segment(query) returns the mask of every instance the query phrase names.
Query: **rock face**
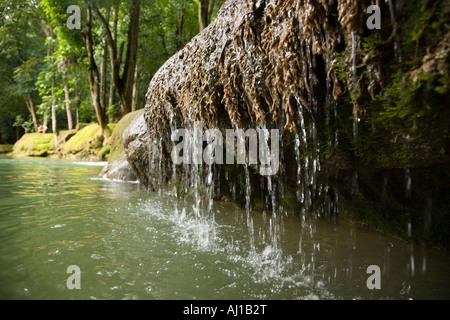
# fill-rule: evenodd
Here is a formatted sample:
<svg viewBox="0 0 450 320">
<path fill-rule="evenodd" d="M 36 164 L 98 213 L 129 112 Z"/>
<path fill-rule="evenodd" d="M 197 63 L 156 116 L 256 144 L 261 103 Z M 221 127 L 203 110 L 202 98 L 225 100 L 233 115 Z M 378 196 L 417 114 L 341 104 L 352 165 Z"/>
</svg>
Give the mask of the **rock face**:
<svg viewBox="0 0 450 320">
<path fill-rule="evenodd" d="M 101 133 L 101 127 L 97 124 L 91 124 L 84 127 L 75 133 L 68 137 L 67 141 L 61 143 L 58 149 L 59 156 L 65 159 L 76 160 L 85 160 L 96 161 L 100 160 L 99 152 L 102 150 L 104 139 Z"/>
<path fill-rule="evenodd" d="M 134 173 L 124 153 L 119 158 L 113 161 L 106 166 L 105 167 L 100 174 L 101 177 L 113 180 L 118 180 L 122 181 L 131 182 L 137 181 L 136 175 Z"/>
<path fill-rule="evenodd" d="M 54 135 L 50 133 L 50 134 L 29 133 L 22 136 L 15 144 L 12 151 L 13 156 L 46 156 L 50 150 L 54 150 Z"/>
<path fill-rule="evenodd" d="M 12 152 L 13 148 L 13 146 L 11 145 L 0 145 L 0 154 L 8 153 Z"/>
<path fill-rule="evenodd" d="M 109 151 L 108 158 L 108 164 L 102 171 L 100 175 L 102 177 L 115 180 L 130 181 L 137 181 L 137 176 L 140 175 L 149 174 L 146 172 L 135 171 L 136 165 L 132 166 L 136 161 L 134 158 L 144 159 L 147 155 L 147 149 L 148 141 L 142 141 L 145 145 L 141 145 L 138 149 L 140 153 L 135 154 L 136 150 L 130 150 L 128 154 L 128 148 L 129 143 L 134 146 L 138 145 L 141 141 L 138 137 L 139 134 L 146 136 L 146 131 L 142 124 L 144 111 L 142 109 L 128 114 L 122 118 L 116 126 L 113 133 L 106 143 L 106 147 Z"/>
<path fill-rule="evenodd" d="M 149 164 L 151 156 L 150 151 L 150 140 L 143 114 L 143 110 L 142 109 L 138 116 L 134 118 L 134 119 L 125 130 L 122 137 L 123 142 L 127 159 L 131 169 L 139 180 L 144 186 L 149 186 L 150 168 Z"/>
<path fill-rule="evenodd" d="M 449 190 L 449 144 L 450 111 L 445 104 L 449 99 L 449 77 L 450 33 L 448 0 L 430 1 L 424 0 L 380 2 L 381 29 L 368 29 L 366 22 L 370 15 L 366 13 L 373 1 L 337 0 L 227 0 L 215 21 L 161 67 L 150 83 L 144 115 L 135 119 L 123 136 L 128 162 L 141 183 L 153 189 L 160 189 L 175 184 L 178 193 L 188 193 L 190 188 L 221 197 L 232 198 L 244 204 L 266 208 L 275 211 L 291 208 L 301 212 L 318 212 L 326 215 L 347 214 L 406 237 L 450 246 L 450 204 L 445 195 Z M 225 135 L 225 129 L 275 129 L 280 131 L 280 169 L 276 175 L 261 178 L 254 165 L 174 165 L 170 159 L 174 143 L 170 136 L 175 128 L 192 129 L 196 122 L 202 122 L 206 128 L 217 128 Z"/>
</svg>

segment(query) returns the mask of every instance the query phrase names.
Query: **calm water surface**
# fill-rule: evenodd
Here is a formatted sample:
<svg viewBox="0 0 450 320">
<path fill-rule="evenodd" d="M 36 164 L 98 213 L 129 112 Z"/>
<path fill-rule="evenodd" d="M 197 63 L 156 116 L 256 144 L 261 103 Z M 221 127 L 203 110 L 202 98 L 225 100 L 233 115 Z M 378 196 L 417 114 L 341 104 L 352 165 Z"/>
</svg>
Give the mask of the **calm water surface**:
<svg viewBox="0 0 450 320">
<path fill-rule="evenodd" d="M 273 217 L 271 213 L 253 211 L 248 218 L 246 211 L 229 203 L 214 203 L 211 211 L 203 210 L 199 213 L 192 201 L 147 192 L 138 184 L 98 179 L 103 163 L 82 163 L 42 159 L 13 159 L 0 157 L 0 299 L 7 299 L 450 299 L 450 255 L 447 251 L 411 245 L 397 239 L 335 219 L 322 219 L 312 215 L 279 216 Z M 81 290 L 68 290 L 66 283 L 68 277 L 67 268 L 71 265 L 78 265 L 81 271 Z M 369 276 L 366 272 L 369 265 L 379 265 L 381 273 L 381 289 L 368 290 L 366 283 Z"/>
</svg>

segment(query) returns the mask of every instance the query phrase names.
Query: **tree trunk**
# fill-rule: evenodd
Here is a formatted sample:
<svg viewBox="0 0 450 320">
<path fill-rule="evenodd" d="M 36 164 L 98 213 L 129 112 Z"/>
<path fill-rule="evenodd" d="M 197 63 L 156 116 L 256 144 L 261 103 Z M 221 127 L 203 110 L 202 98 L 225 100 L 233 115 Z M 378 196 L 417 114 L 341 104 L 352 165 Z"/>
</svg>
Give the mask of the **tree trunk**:
<svg viewBox="0 0 450 320">
<path fill-rule="evenodd" d="M 43 126 L 46 128 L 48 128 L 48 117 L 46 113 L 44 113 L 43 118 Z"/>
<path fill-rule="evenodd" d="M 112 80 L 112 75 L 111 78 L 109 92 L 108 108 L 109 116 L 109 122 L 114 122 L 116 111 L 115 100 L 116 91 L 114 83 Z"/>
<path fill-rule="evenodd" d="M 100 76 L 99 74 L 100 80 L 100 97 L 99 97 L 101 101 L 103 106 L 106 106 L 106 101 L 107 75 L 107 52 L 106 39 L 104 38 L 102 42 L 101 56 L 100 67 Z"/>
<path fill-rule="evenodd" d="M 56 108 L 55 94 L 54 93 L 55 79 L 53 75 L 52 79 L 51 92 L 52 97 L 51 110 L 51 111 L 52 131 L 54 135 L 54 139 L 55 149 L 58 145 L 58 129 L 57 125 Z"/>
<path fill-rule="evenodd" d="M 35 132 L 38 132 L 38 126 L 39 126 L 37 118 L 33 100 L 31 94 L 28 93 L 23 96 L 28 109 L 31 115 Z"/>
<path fill-rule="evenodd" d="M 102 41 L 101 55 L 100 68 L 100 98 L 104 107 L 105 109 L 107 101 L 106 99 L 107 85 L 107 62 L 108 58 L 107 53 L 107 40 L 106 35 L 104 35 Z M 108 7 L 106 13 L 106 20 L 109 24 L 110 16 L 110 7 Z"/>
<path fill-rule="evenodd" d="M 214 8 L 215 2 L 215 0 L 209 0 L 208 9 L 208 24 L 212 23 L 211 22 L 211 19 Z"/>
<path fill-rule="evenodd" d="M 79 110 L 81 103 L 81 99 L 77 96 L 75 109 L 76 111 L 76 125 L 80 124 L 79 123 Z"/>
<path fill-rule="evenodd" d="M 118 51 L 117 48 L 117 39 L 114 39 L 110 29 L 109 23 L 105 19 L 93 1 L 91 0 L 88 2 L 89 8 L 93 9 L 100 21 L 105 32 L 110 50 L 110 56 L 113 63 L 113 80 L 120 100 L 122 112 L 122 116 L 130 112 L 132 104 L 133 88 L 135 80 L 134 76 L 137 60 L 139 23 L 141 0 L 133 0 L 130 12 L 130 19 L 128 31 L 128 35 L 126 56 L 122 76 L 120 76 L 120 69 L 122 58 L 122 45 Z"/>
<path fill-rule="evenodd" d="M 135 74 L 137 62 L 138 39 L 139 29 L 139 24 L 140 10 L 141 0 L 133 0 L 132 7 L 130 11 L 130 20 L 128 32 L 128 41 L 127 45 L 126 58 L 124 68 L 123 77 L 122 82 L 123 80 L 124 86 L 122 96 L 123 96 L 122 107 L 122 115 L 128 114 L 131 110 L 133 98 L 133 88 L 135 84 L 136 80 Z"/>
<path fill-rule="evenodd" d="M 115 107 L 116 101 L 116 92 L 115 79 L 114 81 L 115 75 L 115 62 L 112 56 L 110 54 L 110 78 L 109 99 L 108 103 L 109 119 L 110 123 L 115 121 L 115 116 L 117 108 Z M 116 3 L 114 10 L 113 26 L 112 39 L 114 44 L 118 43 L 117 42 L 118 16 L 119 8 L 119 2 Z"/>
<path fill-rule="evenodd" d="M 65 102 L 65 106 L 66 110 L 67 118 L 68 129 L 71 130 L 73 129 L 73 123 L 72 112 L 70 102 L 70 98 L 69 87 L 66 75 L 63 75 L 64 86 Z"/>
<path fill-rule="evenodd" d="M 134 79 L 132 94 L 132 103 L 131 110 L 132 112 L 136 111 L 136 107 L 138 95 L 137 93 L 138 83 L 138 65 L 136 64 L 135 68 L 134 77 L 135 81 Z"/>
<path fill-rule="evenodd" d="M 74 97 L 75 105 L 75 126 L 79 124 L 79 110 L 81 103 L 81 99 L 79 95 L 80 94 L 79 89 L 77 85 L 75 85 L 75 99 Z"/>
<path fill-rule="evenodd" d="M 109 122 L 114 122 L 115 118 L 116 111 L 115 102 L 116 89 L 113 81 L 112 80 L 112 74 L 111 77 L 109 92 L 108 108 L 109 114 Z"/>
<path fill-rule="evenodd" d="M 201 31 L 207 27 L 210 23 L 213 10 L 215 2 L 215 0 L 199 0 L 198 10 L 198 14 L 199 30 Z"/>
<path fill-rule="evenodd" d="M 177 50 L 183 49 L 182 48 L 184 44 L 183 37 L 183 31 L 184 17 L 185 13 L 184 0 L 179 4 L 177 18 L 177 27 L 175 41 L 176 46 Z"/>
<path fill-rule="evenodd" d="M 100 91 L 100 76 L 98 68 L 95 60 L 92 35 L 92 14 L 91 7 L 88 7 L 87 12 L 87 26 L 88 30 L 84 37 L 85 39 L 89 63 L 89 79 L 91 99 L 95 110 L 98 122 L 102 130 L 102 133 L 105 138 L 109 136 L 111 133 L 107 125 L 106 113 L 104 106 L 102 102 Z"/>
</svg>

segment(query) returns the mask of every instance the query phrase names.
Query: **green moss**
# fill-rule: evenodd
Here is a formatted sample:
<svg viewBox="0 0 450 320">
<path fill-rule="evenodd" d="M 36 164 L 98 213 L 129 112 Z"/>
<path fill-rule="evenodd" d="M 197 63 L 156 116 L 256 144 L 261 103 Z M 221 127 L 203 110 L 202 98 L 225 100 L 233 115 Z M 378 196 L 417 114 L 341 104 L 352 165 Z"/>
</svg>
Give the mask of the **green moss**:
<svg viewBox="0 0 450 320">
<path fill-rule="evenodd" d="M 13 155 L 18 156 L 45 156 L 48 152 L 50 150 L 54 148 L 54 136 L 52 133 L 44 134 L 34 133 L 25 134 L 19 141 L 17 141 L 13 148 Z"/>
<path fill-rule="evenodd" d="M 115 123 L 112 123 L 108 124 L 109 130 L 110 128 L 111 133 L 113 133 L 117 124 Z"/>
<path fill-rule="evenodd" d="M 63 148 L 66 153 L 76 153 L 81 151 L 87 148 L 101 148 L 102 144 L 102 132 L 100 126 L 97 124 L 91 124 L 84 128 L 79 131 L 73 136 L 65 143 Z"/>
<path fill-rule="evenodd" d="M 73 129 L 71 130 L 61 130 L 58 135 L 58 146 L 65 143 L 66 142 L 73 136 L 76 134 L 77 130 Z"/>
<path fill-rule="evenodd" d="M 99 152 L 99 157 L 103 160 L 105 160 L 107 155 L 109 154 L 111 150 L 111 146 L 110 145 L 106 145 L 105 148 L 104 148 L 100 151 Z"/>
</svg>

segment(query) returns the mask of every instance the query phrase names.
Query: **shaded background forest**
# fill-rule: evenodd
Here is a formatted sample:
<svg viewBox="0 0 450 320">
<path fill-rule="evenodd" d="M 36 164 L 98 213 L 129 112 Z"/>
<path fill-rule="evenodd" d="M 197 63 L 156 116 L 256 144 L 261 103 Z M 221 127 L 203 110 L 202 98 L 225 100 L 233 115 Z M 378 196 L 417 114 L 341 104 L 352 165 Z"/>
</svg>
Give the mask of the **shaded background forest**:
<svg viewBox="0 0 450 320">
<path fill-rule="evenodd" d="M 104 135 L 109 135 L 107 124 L 117 121 L 129 112 L 143 107 L 148 84 L 161 65 L 214 19 L 222 4 L 221 0 L 129 0 L 123 1 L 57 0 L 0 0 L 0 144 L 13 144 L 26 132 L 35 132 L 41 124 L 48 127 L 48 132 L 75 128 L 78 123 L 98 122 L 104 130 Z M 67 10 L 73 4 L 80 8 L 80 29 L 68 29 L 67 21 L 73 13 Z"/>
</svg>

